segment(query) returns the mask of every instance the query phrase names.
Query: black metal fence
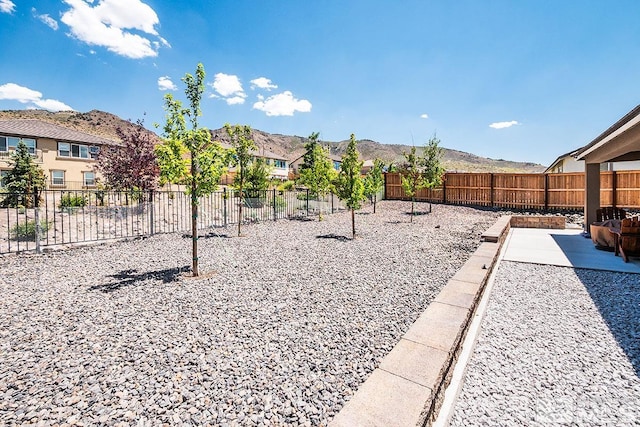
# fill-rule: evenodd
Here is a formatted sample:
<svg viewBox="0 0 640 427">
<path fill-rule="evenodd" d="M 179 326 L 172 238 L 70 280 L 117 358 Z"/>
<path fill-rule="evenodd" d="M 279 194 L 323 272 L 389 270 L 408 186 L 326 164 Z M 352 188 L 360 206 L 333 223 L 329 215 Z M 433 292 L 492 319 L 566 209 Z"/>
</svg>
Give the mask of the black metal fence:
<svg viewBox="0 0 640 427">
<path fill-rule="evenodd" d="M 43 190 L 38 197 L 0 193 L 0 204 L 14 198 L 11 207 L 0 208 L 0 254 L 27 251 L 40 251 L 42 247 L 105 240 L 146 236 L 160 233 L 191 232 L 191 197 L 181 191 L 121 192 L 98 190 Z M 242 203 L 242 222 L 257 222 L 332 213 L 346 208 L 333 194 L 319 200 L 310 196 L 308 190 L 281 191 L 275 190 L 264 190 L 242 198 L 237 191 L 226 189 L 199 198 L 198 228 L 202 230 L 214 227 L 221 227 L 238 223 Z"/>
</svg>

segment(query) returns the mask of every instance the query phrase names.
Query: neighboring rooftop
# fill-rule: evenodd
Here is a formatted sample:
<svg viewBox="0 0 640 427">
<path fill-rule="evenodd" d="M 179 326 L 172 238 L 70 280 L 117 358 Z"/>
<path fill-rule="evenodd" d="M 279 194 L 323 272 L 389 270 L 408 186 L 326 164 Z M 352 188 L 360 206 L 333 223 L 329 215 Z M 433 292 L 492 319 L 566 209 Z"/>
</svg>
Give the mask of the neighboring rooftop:
<svg viewBox="0 0 640 427">
<path fill-rule="evenodd" d="M 75 142 L 79 142 L 97 145 L 114 144 L 115 141 L 60 126 L 50 123 L 35 119 L 12 119 L 8 120 L 0 120 L 0 133 L 9 136 L 18 136 L 38 138 L 48 138 L 60 141 Z"/>
</svg>

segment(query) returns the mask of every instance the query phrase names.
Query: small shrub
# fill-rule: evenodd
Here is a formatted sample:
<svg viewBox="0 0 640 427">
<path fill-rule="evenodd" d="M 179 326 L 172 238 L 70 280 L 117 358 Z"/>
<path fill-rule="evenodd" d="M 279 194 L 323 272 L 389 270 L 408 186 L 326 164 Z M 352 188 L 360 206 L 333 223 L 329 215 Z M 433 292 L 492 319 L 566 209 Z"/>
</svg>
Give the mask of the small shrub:
<svg viewBox="0 0 640 427">
<path fill-rule="evenodd" d="M 59 207 L 60 209 L 69 208 L 73 208 L 82 207 L 86 206 L 87 202 L 86 198 L 82 195 L 75 195 L 70 193 L 62 196 L 60 200 Z"/>
<path fill-rule="evenodd" d="M 12 227 L 10 231 L 11 238 L 15 240 L 35 240 L 36 230 L 36 220 L 30 220 L 22 223 L 19 223 Z M 49 228 L 49 223 L 44 220 L 40 221 L 41 232 L 43 235 L 48 232 Z"/>
<path fill-rule="evenodd" d="M 290 180 L 287 180 L 278 185 L 277 188 L 278 191 L 291 191 L 295 189 L 295 182 Z"/>
</svg>

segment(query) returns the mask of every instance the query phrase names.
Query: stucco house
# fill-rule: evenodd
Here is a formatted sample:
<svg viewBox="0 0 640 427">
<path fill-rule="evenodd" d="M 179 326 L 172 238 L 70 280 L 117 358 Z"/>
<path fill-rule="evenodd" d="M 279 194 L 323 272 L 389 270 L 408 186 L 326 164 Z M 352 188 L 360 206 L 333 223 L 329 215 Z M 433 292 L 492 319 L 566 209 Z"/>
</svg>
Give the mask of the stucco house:
<svg viewBox="0 0 640 427">
<path fill-rule="evenodd" d="M 287 180 L 288 176 L 289 168 L 287 159 L 277 154 L 265 149 L 260 149 L 256 150 L 252 150 L 250 154 L 255 158 L 264 158 L 267 165 L 271 166 L 271 174 L 269 178 L 279 180 Z M 223 184 L 229 184 L 233 182 L 233 178 L 236 172 L 236 167 L 230 167 L 227 173 L 222 177 L 221 182 Z M 232 145 L 225 142 L 220 142 L 220 145 L 225 149 L 229 150 L 233 148 Z"/>
<path fill-rule="evenodd" d="M 543 173 L 560 173 L 585 172 L 585 161 L 576 159 L 576 154 L 583 148 L 580 148 L 564 154 L 555 159 L 549 167 Z M 640 170 L 640 161 L 621 161 L 619 162 L 605 162 L 600 164 L 600 171 L 606 171 Z"/>
<path fill-rule="evenodd" d="M 102 146 L 117 143 L 111 140 L 77 131 L 36 119 L 12 119 L 8 120 L 0 120 L 0 175 L 4 175 L 11 168 L 10 157 L 20 140 L 25 142 L 35 161 L 43 169 L 47 182 L 47 188 L 54 189 L 77 189 L 94 187 L 96 183 L 95 160 Z"/>
<path fill-rule="evenodd" d="M 299 171 L 300 167 L 304 162 L 304 154 L 301 155 L 290 160 L 289 165 L 290 178 L 299 176 Z M 341 156 L 330 154 L 328 156 L 332 163 L 335 170 L 340 171 L 342 160 Z"/>
</svg>

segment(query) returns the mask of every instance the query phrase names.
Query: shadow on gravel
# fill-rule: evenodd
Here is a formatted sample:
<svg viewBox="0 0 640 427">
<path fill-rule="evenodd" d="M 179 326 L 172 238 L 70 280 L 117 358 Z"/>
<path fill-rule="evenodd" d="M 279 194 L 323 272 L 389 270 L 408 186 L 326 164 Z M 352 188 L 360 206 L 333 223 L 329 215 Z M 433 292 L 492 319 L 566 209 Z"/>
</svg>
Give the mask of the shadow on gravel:
<svg viewBox="0 0 640 427">
<path fill-rule="evenodd" d="M 169 283 L 177 281 L 182 273 L 189 272 L 191 267 L 186 266 L 168 269 L 148 272 L 138 273 L 137 269 L 124 270 L 113 275 L 107 276 L 116 279 L 114 282 L 91 286 L 89 290 L 107 293 L 113 292 L 126 287 L 133 286 L 137 286 L 148 280 L 161 281 L 164 283 Z"/>
<path fill-rule="evenodd" d="M 616 278 L 611 283 L 595 282 L 589 270 L 583 269 L 575 269 L 576 273 L 587 290 L 611 332 L 631 363 L 638 377 L 640 377 L 640 275 L 628 273 L 613 273 L 621 276 Z"/>
<path fill-rule="evenodd" d="M 340 241 L 347 241 L 351 240 L 351 239 L 345 236 L 332 234 L 329 234 L 325 235 L 320 235 L 316 236 L 317 238 L 322 239 L 332 239 Z"/>
</svg>

